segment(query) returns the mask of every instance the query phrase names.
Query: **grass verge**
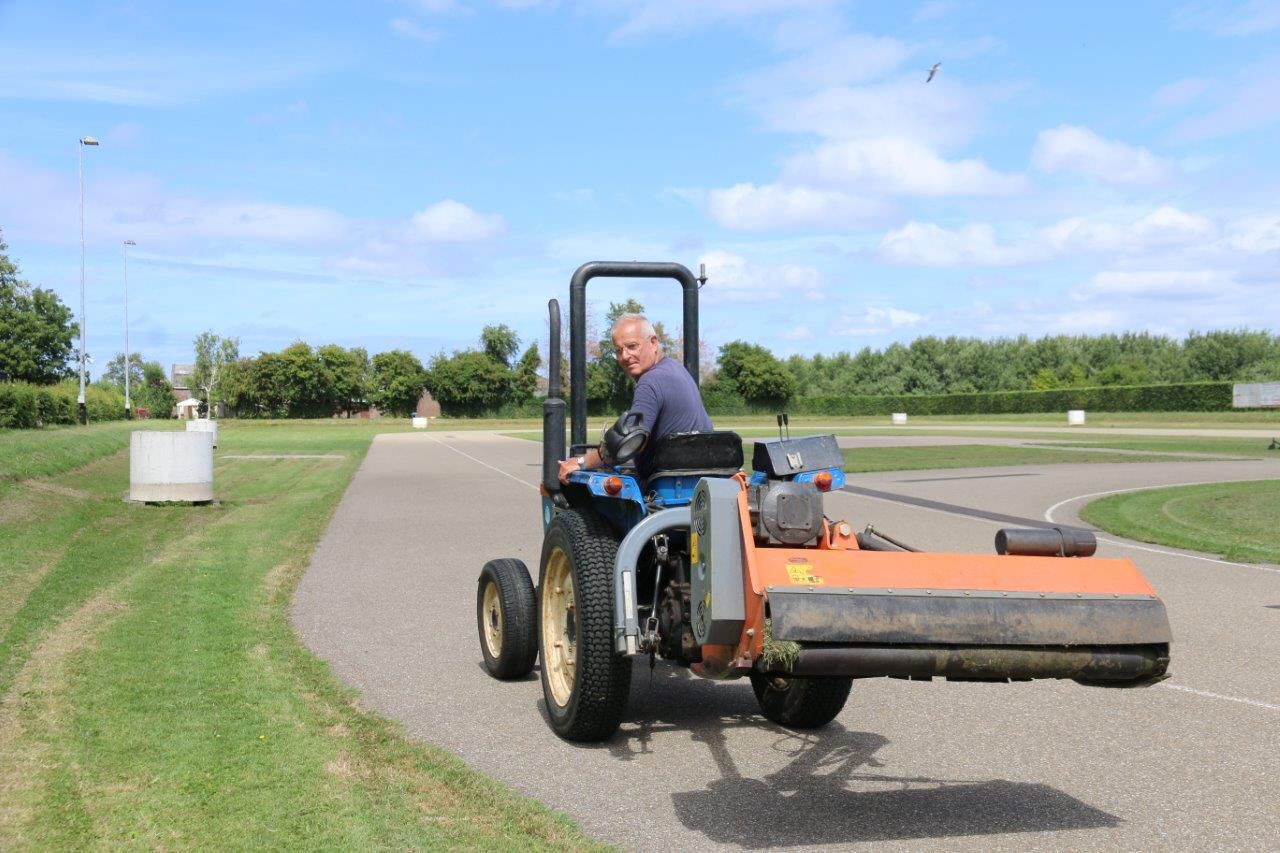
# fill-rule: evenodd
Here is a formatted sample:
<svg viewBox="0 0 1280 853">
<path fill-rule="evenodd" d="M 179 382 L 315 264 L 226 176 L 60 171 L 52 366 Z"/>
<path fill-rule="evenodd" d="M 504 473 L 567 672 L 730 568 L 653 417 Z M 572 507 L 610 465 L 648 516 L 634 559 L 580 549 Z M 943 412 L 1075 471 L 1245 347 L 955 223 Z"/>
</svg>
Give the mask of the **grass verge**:
<svg viewBox="0 0 1280 853">
<path fill-rule="evenodd" d="M 1185 457 L 1164 456 L 1156 454 L 1120 454 L 1103 451 L 1081 451 L 1065 449 L 974 444 L 970 445 L 860 448 L 842 449 L 847 473 L 940 469 L 1000 467 L 1030 465 L 1188 461 Z"/>
<path fill-rule="evenodd" d="M 1130 539 L 1221 555 L 1228 560 L 1252 562 L 1257 561 L 1280 563 L 1280 480 L 1222 483 L 1155 489 L 1110 496 L 1088 503 L 1079 514 L 1089 524 Z"/>
<path fill-rule="evenodd" d="M 296 639 L 287 620 L 290 597 L 319 536 L 378 428 L 352 424 L 227 424 L 223 423 L 214 479 L 219 506 L 133 506 L 120 501 L 127 488 L 127 453 L 116 452 L 47 479 L 14 481 L 0 503 L 0 849 L 106 846 L 345 849 L 369 848 L 470 849 L 584 848 L 592 845 L 569 821 L 477 774 L 441 750 L 408 741 L 395 725 L 367 712 Z M 223 455 L 266 454 L 334 454 L 338 459 L 238 460 Z M 73 465 L 83 451 L 46 449 L 46 466 Z"/>
</svg>

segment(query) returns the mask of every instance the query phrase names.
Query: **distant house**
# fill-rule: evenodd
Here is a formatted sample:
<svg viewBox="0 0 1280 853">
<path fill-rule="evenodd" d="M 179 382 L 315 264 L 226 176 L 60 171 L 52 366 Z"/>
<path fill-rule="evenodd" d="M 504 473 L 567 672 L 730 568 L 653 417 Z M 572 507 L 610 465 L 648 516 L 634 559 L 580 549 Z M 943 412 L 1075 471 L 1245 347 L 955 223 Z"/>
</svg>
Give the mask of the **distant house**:
<svg viewBox="0 0 1280 853">
<path fill-rule="evenodd" d="M 195 366 L 191 364 L 172 364 L 170 380 L 176 400 L 180 402 L 194 396 L 190 384 L 191 377 Z"/>
</svg>

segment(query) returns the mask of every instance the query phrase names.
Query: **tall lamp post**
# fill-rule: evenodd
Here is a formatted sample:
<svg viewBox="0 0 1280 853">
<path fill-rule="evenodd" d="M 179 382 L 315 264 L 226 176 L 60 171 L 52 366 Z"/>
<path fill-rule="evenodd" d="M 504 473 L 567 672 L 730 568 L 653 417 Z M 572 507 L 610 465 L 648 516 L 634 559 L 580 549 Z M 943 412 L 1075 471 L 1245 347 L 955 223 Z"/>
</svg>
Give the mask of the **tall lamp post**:
<svg viewBox="0 0 1280 853">
<path fill-rule="evenodd" d="M 124 276 L 124 307 L 125 329 L 124 373 L 125 389 L 125 419 L 132 419 L 132 412 L 130 391 L 131 355 L 129 345 L 128 294 L 127 259 L 128 246 L 136 246 L 136 242 L 132 240 L 125 240 L 122 244 L 122 249 Z"/>
<path fill-rule="evenodd" d="M 84 212 L 84 147 L 89 146 L 98 146 L 99 142 L 92 135 L 79 138 L 79 177 L 80 199 L 80 332 L 79 371 L 78 414 L 81 424 L 87 424 L 87 410 L 85 394 L 86 375 L 85 350 L 86 319 L 85 314 L 85 265 Z"/>
</svg>

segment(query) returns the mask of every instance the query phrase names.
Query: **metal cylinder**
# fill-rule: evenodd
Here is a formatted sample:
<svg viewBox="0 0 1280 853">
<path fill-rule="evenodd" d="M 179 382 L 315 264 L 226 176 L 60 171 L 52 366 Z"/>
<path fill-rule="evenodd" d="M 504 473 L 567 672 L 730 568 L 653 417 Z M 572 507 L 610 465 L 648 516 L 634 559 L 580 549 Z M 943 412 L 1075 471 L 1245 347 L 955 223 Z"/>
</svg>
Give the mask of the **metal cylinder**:
<svg viewBox="0 0 1280 853">
<path fill-rule="evenodd" d="M 1096 538 L 1092 532 L 1070 527 L 1050 527 L 1025 529 L 1000 529 L 995 536 L 995 550 L 1002 555 L 1080 557 L 1094 556 L 1097 546 Z"/>
</svg>

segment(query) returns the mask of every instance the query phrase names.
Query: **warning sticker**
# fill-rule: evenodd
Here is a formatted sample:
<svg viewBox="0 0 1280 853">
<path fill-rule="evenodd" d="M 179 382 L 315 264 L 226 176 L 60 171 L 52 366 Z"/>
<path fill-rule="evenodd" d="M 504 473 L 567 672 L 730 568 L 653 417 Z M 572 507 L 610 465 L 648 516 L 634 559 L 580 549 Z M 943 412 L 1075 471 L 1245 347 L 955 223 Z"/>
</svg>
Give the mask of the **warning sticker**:
<svg viewBox="0 0 1280 853">
<path fill-rule="evenodd" d="M 690 531 L 690 557 L 691 563 L 695 563 L 699 562 L 699 537 L 697 531 Z"/>
<path fill-rule="evenodd" d="M 788 563 L 787 568 L 790 580 L 793 584 L 814 586 L 821 585 L 825 583 L 824 579 L 813 574 L 813 565 L 809 563 Z"/>
</svg>

